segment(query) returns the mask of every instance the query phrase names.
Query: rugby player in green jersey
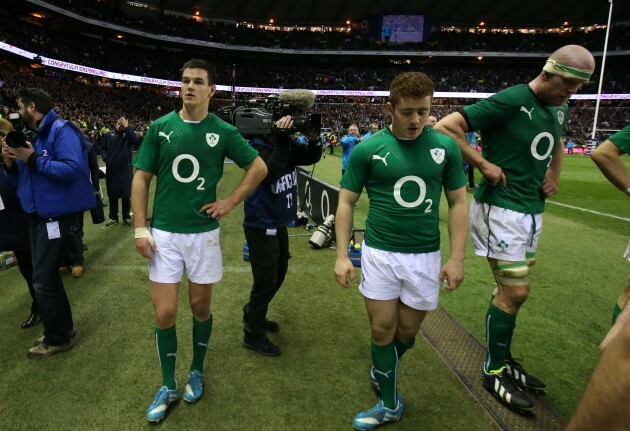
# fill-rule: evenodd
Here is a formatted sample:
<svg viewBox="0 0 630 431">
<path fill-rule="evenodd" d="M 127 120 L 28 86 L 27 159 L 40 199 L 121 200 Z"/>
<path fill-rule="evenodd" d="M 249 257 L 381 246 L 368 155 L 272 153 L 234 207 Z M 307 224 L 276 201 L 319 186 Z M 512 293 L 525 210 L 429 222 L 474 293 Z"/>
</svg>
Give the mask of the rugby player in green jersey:
<svg viewBox="0 0 630 431">
<path fill-rule="evenodd" d="M 557 192 L 563 148 L 560 140 L 568 118 L 567 100 L 584 84 L 588 82 L 595 67 L 593 56 L 585 48 L 575 45 L 567 45 L 553 52 L 546 62 L 540 74 L 528 84 L 513 86 L 450 115 L 439 121 L 435 128 L 456 140 L 467 163 L 479 169 L 485 178 L 480 183 L 470 208 L 471 237 L 476 255 L 486 257 L 498 286 L 486 314 L 486 356 L 482 369 L 482 381 L 485 387 L 504 403 L 521 410 L 533 410 L 533 403 L 523 390 L 543 391 L 546 387 L 542 381 L 524 370 L 521 364 L 512 358 L 510 347 L 519 309 L 527 299 L 530 289 L 529 268 L 535 261 L 535 252 L 541 230 L 545 199 Z M 483 137 L 483 150 L 481 154 L 467 144 L 465 132 L 478 130 Z"/>
<path fill-rule="evenodd" d="M 193 358 L 183 396 L 185 401 L 196 402 L 203 394 L 203 364 L 212 328 L 212 316 L 210 308 L 212 285 L 222 279 L 222 259 L 219 234 L 219 218 L 228 214 L 251 193 L 266 176 L 267 167 L 258 154 L 238 132 L 236 128 L 208 112 L 210 101 L 216 90 L 214 68 L 205 60 L 191 60 L 183 66 L 181 94 L 184 108 L 165 115 L 152 123 L 133 163 L 136 169 L 132 185 L 132 205 L 134 216 L 136 249 L 144 257 L 150 260 L 149 273 L 151 292 L 155 313 L 155 337 L 162 374 L 162 386 L 155 396 L 146 414 L 149 421 L 158 422 L 164 418 L 169 405 L 178 399 L 178 391 L 175 372 L 177 350 L 176 323 L 179 284 L 184 270 L 189 280 L 189 302 L 192 313 Z M 216 187 L 223 174 L 224 160 L 227 156 L 246 171 L 242 181 L 225 200 L 217 200 Z M 157 179 L 150 229 L 146 224 L 149 187 L 154 175 Z"/>
<path fill-rule="evenodd" d="M 340 285 L 349 287 L 348 278 L 354 282 L 354 268 L 343 245 L 349 243 L 353 224 L 355 205 L 365 187 L 370 203 L 366 223 L 366 233 L 362 249 L 360 290 L 365 299 L 365 305 L 371 325 L 371 353 L 373 365 L 368 377 L 380 396 L 376 406 L 357 415 L 352 422 L 355 429 L 371 429 L 386 422 L 400 420 L 404 410 L 404 402 L 397 390 L 397 366 L 402 356 L 413 344 L 427 311 L 437 308 L 440 282 L 444 282 L 448 291 L 458 288 L 464 277 L 463 261 L 468 227 L 467 216 L 466 180 L 462 168 L 462 157 L 457 145 L 452 139 L 426 126 L 431 108 L 434 84 L 424 73 L 408 72 L 397 76 L 391 83 L 389 99 L 386 108 L 392 117 L 392 123 L 356 147 L 351 155 L 348 167 L 342 179 L 336 216 L 337 257 L 334 271 Z M 442 266 L 440 252 L 439 206 L 443 188 L 449 208 L 448 223 L 451 251 L 450 258 Z"/>
</svg>

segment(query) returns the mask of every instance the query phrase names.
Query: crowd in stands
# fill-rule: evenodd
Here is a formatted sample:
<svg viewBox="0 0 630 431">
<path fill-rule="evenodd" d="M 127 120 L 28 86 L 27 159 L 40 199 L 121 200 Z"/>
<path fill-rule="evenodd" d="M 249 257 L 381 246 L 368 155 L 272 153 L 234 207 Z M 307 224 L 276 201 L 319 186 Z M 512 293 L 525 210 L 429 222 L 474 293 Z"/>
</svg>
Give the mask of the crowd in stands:
<svg viewBox="0 0 630 431">
<path fill-rule="evenodd" d="M 44 56 L 109 71 L 179 81 L 181 65 L 191 58 L 201 56 L 217 64 L 218 84 L 231 85 L 232 70 L 235 64 L 237 86 L 270 88 L 294 88 L 384 91 L 395 75 L 410 70 L 426 72 L 435 82 L 437 91 L 470 92 L 495 92 L 517 83 L 526 82 L 541 69 L 540 58 L 502 60 L 465 58 L 445 60 L 438 57 L 415 63 L 382 59 L 375 60 L 357 55 L 314 61 L 288 56 L 263 59 L 254 55 L 238 53 L 227 54 L 201 48 L 162 46 L 158 49 L 151 39 L 142 44 L 112 40 L 90 34 L 40 27 L 0 13 L 0 40 Z M 51 68 L 33 69 L 7 53 L 1 65 L 0 102 L 12 107 L 17 89 L 22 86 L 38 86 L 50 92 L 64 118 L 86 122 L 96 137 L 102 129 L 111 128 L 122 113 L 141 134 L 152 120 L 181 105 L 177 97 L 167 96 L 162 87 L 110 82 Z M 54 4 L 103 20 L 158 33 L 197 38 L 215 37 L 223 43 L 252 45 L 270 43 L 269 38 L 276 38 L 276 46 L 310 49 L 325 46 L 344 49 L 355 49 L 340 42 L 339 36 L 352 39 L 352 43 L 368 43 L 362 48 L 373 49 L 373 43 L 357 34 L 270 31 L 246 29 L 231 23 L 201 23 L 170 15 L 158 15 L 155 20 L 130 19 L 118 10 L 127 2 L 97 2 L 89 0 L 53 0 Z M 601 33 L 573 33 L 568 36 L 548 35 L 470 35 L 443 31 L 433 35 L 420 49 L 447 50 L 544 51 L 565 43 L 598 44 Z M 324 126 L 342 132 L 351 123 L 358 123 L 362 133 L 369 123 L 387 124 L 390 118 L 384 109 L 385 98 L 319 96 L 314 109 L 322 114 Z M 594 101 L 572 101 L 568 134 L 579 143 L 590 137 L 594 113 Z M 609 59 L 602 92 L 607 93 L 630 93 L 630 60 L 622 56 Z M 598 128 L 616 130 L 629 124 L 630 103 L 621 101 L 602 101 Z M 469 99 L 443 99 L 435 101 L 433 114 L 439 118 L 473 101 Z M 612 49 L 618 49 L 624 40 L 630 40 L 630 29 L 616 25 L 610 44 Z M 213 110 L 233 103 L 229 94 L 219 93 L 213 102 Z M 582 92 L 597 93 L 597 72 L 592 81 Z M 242 106 L 252 94 L 239 94 L 236 104 Z"/>
<path fill-rule="evenodd" d="M 57 103 L 56 109 L 62 118 L 86 123 L 97 143 L 100 133 L 105 129 L 111 129 L 121 115 L 127 117 L 130 123 L 141 135 L 153 120 L 182 105 L 179 98 L 165 95 L 162 88 L 156 86 L 114 87 L 98 85 L 98 80 L 89 81 L 74 73 L 48 69 L 31 69 L 27 63 L 4 60 L 0 64 L 1 75 L 0 88 L 0 105 L 7 105 L 10 111 L 16 109 L 15 101 L 18 88 L 25 86 L 33 86 L 46 89 Z M 332 128 L 333 132 L 342 136 L 350 123 L 358 124 L 362 134 L 366 132 L 369 124 L 375 122 L 382 126 L 389 123 L 390 117 L 384 108 L 386 97 L 327 97 L 318 97 L 313 111 L 321 113 L 323 126 Z M 590 138 L 594 113 L 594 101 L 573 101 L 567 133 L 578 145 Z M 600 108 L 598 128 L 617 130 L 630 124 L 630 103 L 619 101 L 603 101 Z M 435 99 L 432 114 L 439 119 L 471 102 L 471 99 Z M 234 103 L 229 93 L 219 92 L 213 100 L 212 112 L 229 105 L 244 106 L 253 94 L 239 94 Z M 601 134 L 600 139 L 609 135 Z"/>
<path fill-rule="evenodd" d="M 386 90 L 387 84 L 398 74 L 409 70 L 424 71 L 436 81 L 436 91 L 485 92 L 496 92 L 514 83 L 523 82 L 536 74 L 540 67 L 540 58 L 514 61 L 465 59 L 456 62 L 435 58 L 416 64 L 397 64 L 386 59 L 372 60 L 354 56 L 317 63 L 285 57 L 280 62 L 275 59 L 252 59 L 250 55 L 236 54 L 232 57 L 217 57 L 215 52 L 177 51 L 149 46 L 143 46 L 72 34 L 37 27 L 3 17 L 0 21 L 0 40 L 43 56 L 114 72 L 165 79 L 178 80 L 180 75 L 179 66 L 194 56 L 207 56 L 217 65 L 219 83 L 231 84 L 232 66 L 236 65 L 236 85 L 269 88 L 296 88 L 358 90 Z M 603 89 L 604 93 L 630 93 L 630 68 L 627 63 L 630 59 L 611 58 L 608 63 Z M 594 82 L 585 90 L 590 93 L 596 93 L 598 74 L 594 74 Z"/>
<path fill-rule="evenodd" d="M 123 26 L 154 33 L 226 44 L 291 49 L 356 50 L 402 50 L 425 51 L 497 51 L 520 52 L 548 52 L 567 44 L 578 44 L 595 51 L 601 50 L 604 44 L 605 30 L 595 30 L 587 33 L 583 31 L 571 31 L 563 33 L 539 33 L 533 34 L 511 33 L 478 33 L 441 31 L 435 33 L 425 41 L 418 43 L 408 43 L 402 44 L 384 43 L 367 29 L 361 26 L 352 26 L 352 32 L 297 30 L 290 31 L 268 30 L 248 27 L 231 22 L 198 20 L 158 12 L 148 13 L 146 20 L 128 16 L 124 1 L 67 0 L 48 0 L 48 2 L 83 15 Z M 630 27 L 618 26 L 610 33 L 609 50 L 629 49 L 630 44 Z"/>
</svg>

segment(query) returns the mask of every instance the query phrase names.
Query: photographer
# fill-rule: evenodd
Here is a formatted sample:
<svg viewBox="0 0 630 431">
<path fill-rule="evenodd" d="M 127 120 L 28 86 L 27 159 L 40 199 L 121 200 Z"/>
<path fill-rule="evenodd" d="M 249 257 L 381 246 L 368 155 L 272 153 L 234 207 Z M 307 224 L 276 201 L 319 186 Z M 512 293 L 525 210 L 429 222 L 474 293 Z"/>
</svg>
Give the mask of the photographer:
<svg viewBox="0 0 630 431">
<path fill-rule="evenodd" d="M 245 201 L 244 233 L 248 244 L 254 282 L 251 290 L 249 302 L 243 307 L 244 337 L 243 346 L 266 356 L 280 356 L 281 349 L 267 338 L 266 332 L 279 332 L 279 327 L 276 322 L 267 320 L 267 312 L 269 304 L 284 281 L 288 268 L 288 261 L 290 257 L 287 227 L 295 220 L 297 209 L 297 184 L 295 167 L 299 165 L 308 165 L 316 163 L 320 160 L 322 152 L 319 136 L 320 130 L 303 131 L 308 140 L 308 145 L 297 144 L 292 141 L 291 136 L 293 130 L 293 117 L 286 115 L 275 123 L 272 138 L 258 137 L 250 139 L 250 144 L 257 150 L 267 166 L 268 173 L 265 179 Z"/>
<path fill-rule="evenodd" d="M 20 272 L 27 283 L 32 300 L 31 305 L 31 312 L 29 316 L 21 325 L 21 329 L 27 329 L 40 323 L 41 319 L 32 282 L 32 275 L 33 271 L 28 228 L 28 219 L 21 207 L 17 196 L 15 187 L 11 184 L 6 174 L 4 162 L 0 159 L 0 250 L 12 250 L 15 254 Z M 4 144 L 6 135 L 14 129 L 12 124 L 6 118 L 0 118 L 0 145 Z"/>
<path fill-rule="evenodd" d="M 19 112 L 27 128 L 36 133 L 31 145 L 22 137 L 23 144 L 15 145 L 15 140 L 6 139 L 2 147 L 2 155 L 8 170 L 9 177 L 17 186 L 17 193 L 23 209 L 28 215 L 33 267 L 33 285 L 44 328 L 44 336 L 38 344 L 27 352 L 28 358 L 41 358 L 73 348 L 74 327 L 70 304 L 58 269 L 61 265 L 73 232 L 79 228 L 78 213 L 94 207 L 96 203 L 89 178 L 87 150 L 77 129 L 66 121 L 59 119 L 49 94 L 41 89 L 21 88 L 18 101 Z"/>
</svg>

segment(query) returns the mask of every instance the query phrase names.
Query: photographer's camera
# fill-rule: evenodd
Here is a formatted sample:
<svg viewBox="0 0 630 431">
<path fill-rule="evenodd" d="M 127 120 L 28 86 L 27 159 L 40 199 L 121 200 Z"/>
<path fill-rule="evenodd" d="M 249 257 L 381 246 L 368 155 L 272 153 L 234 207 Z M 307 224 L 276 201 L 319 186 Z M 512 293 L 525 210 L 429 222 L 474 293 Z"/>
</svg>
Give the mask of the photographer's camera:
<svg viewBox="0 0 630 431">
<path fill-rule="evenodd" d="M 313 248 L 318 249 L 329 246 L 332 240 L 335 216 L 333 214 L 329 214 L 326 218 L 322 224 L 318 227 L 316 232 L 312 235 L 309 241 L 310 244 Z"/>
<path fill-rule="evenodd" d="M 26 137 L 23 132 L 17 131 L 10 131 L 6 136 L 5 141 L 8 146 L 12 148 L 23 148 L 21 147 L 28 148 Z"/>
</svg>

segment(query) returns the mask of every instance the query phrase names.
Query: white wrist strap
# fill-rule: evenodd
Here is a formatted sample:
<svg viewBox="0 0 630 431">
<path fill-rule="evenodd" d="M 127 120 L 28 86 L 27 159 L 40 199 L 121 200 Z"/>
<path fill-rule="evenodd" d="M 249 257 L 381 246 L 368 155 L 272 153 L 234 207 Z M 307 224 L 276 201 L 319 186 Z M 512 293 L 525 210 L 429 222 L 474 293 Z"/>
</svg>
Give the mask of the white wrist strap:
<svg viewBox="0 0 630 431">
<path fill-rule="evenodd" d="M 135 239 L 144 238 L 148 239 L 149 242 L 151 246 L 155 245 L 154 239 L 149 230 L 146 226 L 142 226 L 144 227 L 136 227 L 134 237 Z"/>
</svg>

